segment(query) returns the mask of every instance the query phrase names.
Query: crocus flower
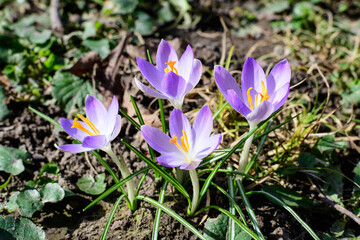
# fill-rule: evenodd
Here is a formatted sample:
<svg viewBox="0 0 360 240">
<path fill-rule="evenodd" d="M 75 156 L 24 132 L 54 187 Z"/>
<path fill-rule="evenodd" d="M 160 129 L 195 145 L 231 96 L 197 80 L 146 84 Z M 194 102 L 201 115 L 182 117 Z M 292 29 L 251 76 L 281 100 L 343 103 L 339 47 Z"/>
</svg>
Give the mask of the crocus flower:
<svg viewBox="0 0 360 240">
<path fill-rule="evenodd" d="M 169 122 L 171 138 L 160 130 L 153 127 L 144 125 L 141 128 L 142 135 L 150 146 L 162 155 L 156 158 L 159 164 L 168 167 L 180 167 L 180 169 L 193 170 L 197 167 L 204 157 L 208 156 L 211 153 L 217 148 L 221 140 L 221 134 L 217 134 L 210 136 L 213 124 L 212 115 L 208 106 L 204 106 L 199 112 L 192 127 L 184 114 L 178 109 L 173 110 L 170 116 Z"/>
<path fill-rule="evenodd" d="M 156 58 L 156 67 L 151 63 L 140 58 L 137 58 L 137 63 L 141 73 L 149 82 L 155 90 L 142 84 L 140 81 L 135 78 L 135 82 L 139 89 L 143 91 L 146 94 L 153 97 L 163 99 L 168 99 L 175 108 L 181 109 L 185 95 L 196 86 L 200 79 L 202 71 L 202 65 L 199 59 L 194 59 L 194 55 L 191 47 L 188 45 L 185 51 L 179 60 L 178 57 L 172 46 L 164 40 L 161 41 L 158 47 Z"/>
<path fill-rule="evenodd" d="M 232 107 L 246 118 L 250 124 L 256 124 L 264 120 L 283 105 L 289 95 L 291 71 L 290 66 L 286 60 L 283 60 L 277 64 L 266 78 L 263 70 L 259 64 L 253 59 L 249 57 L 245 62 L 242 73 L 241 82 L 241 89 L 228 71 L 219 65 L 215 66 L 215 80 L 221 92 Z"/>
<path fill-rule="evenodd" d="M 104 106 L 98 99 L 89 95 L 86 98 L 85 103 L 86 117 L 80 114 L 74 120 L 70 119 L 61 118 L 60 122 L 64 130 L 70 135 L 81 142 L 81 144 L 67 144 L 58 147 L 62 150 L 74 153 L 90 151 L 93 150 L 106 148 L 111 141 L 119 134 L 121 126 L 121 118 L 118 113 L 119 107 L 116 97 L 113 98 L 108 110 Z"/>
</svg>

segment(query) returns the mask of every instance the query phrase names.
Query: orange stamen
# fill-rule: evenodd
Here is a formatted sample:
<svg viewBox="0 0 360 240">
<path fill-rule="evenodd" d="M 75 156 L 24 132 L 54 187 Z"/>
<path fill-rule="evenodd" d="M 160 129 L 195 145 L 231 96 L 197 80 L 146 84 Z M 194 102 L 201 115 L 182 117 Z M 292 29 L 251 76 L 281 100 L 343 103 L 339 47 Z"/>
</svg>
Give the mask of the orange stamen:
<svg viewBox="0 0 360 240">
<path fill-rule="evenodd" d="M 169 66 L 171 71 L 175 72 L 178 76 L 178 71 L 175 67 L 174 64 L 175 66 L 176 61 L 172 61 L 170 60 L 169 62 L 165 62 L 165 64 Z M 170 69 L 166 68 L 163 70 L 167 73 L 170 71 L 168 70 Z"/>
<path fill-rule="evenodd" d="M 250 90 L 253 88 L 251 87 L 250 87 L 247 92 L 247 96 L 250 107 L 251 112 L 253 109 L 254 111 L 254 108 L 252 100 L 250 93 Z"/>
<path fill-rule="evenodd" d="M 180 142 L 181 140 L 181 147 L 180 145 L 177 141 L 177 138 L 174 134 L 172 139 L 170 139 L 171 144 L 172 143 L 174 143 L 174 144 L 178 149 L 184 153 L 189 153 L 189 145 L 187 136 L 184 130 L 182 130 L 183 134 L 183 137 L 182 135 Z"/>
<path fill-rule="evenodd" d="M 261 81 L 262 87 L 261 93 L 262 99 L 261 97 L 261 102 L 264 100 L 268 100 L 270 97 L 270 95 L 267 95 L 267 89 L 266 89 L 264 81 Z"/>
<path fill-rule="evenodd" d="M 82 126 L 81 123 L 78 122 L 78 118 L 75 118 L 73 122 L 72 128 L 77 128 L 82 131 L 90 135 L 90 136 L 99 135 L 101 134 L 99 132 L 93 123 L 87 118 L 86 118 L 82 115 L 81 114 L 77 114 L 77 115 L 84 123 L 90 127 L 93 132 L 90 131 Z"/>
</svg>

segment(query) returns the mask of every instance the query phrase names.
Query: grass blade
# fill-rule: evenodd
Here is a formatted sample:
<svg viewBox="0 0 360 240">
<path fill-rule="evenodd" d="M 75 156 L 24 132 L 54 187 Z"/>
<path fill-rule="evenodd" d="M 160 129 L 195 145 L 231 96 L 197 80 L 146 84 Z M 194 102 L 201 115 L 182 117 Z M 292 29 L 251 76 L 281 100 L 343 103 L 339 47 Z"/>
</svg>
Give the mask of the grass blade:
<svg viewBox="0 0 360 240">
<path fill-rule="evenodd" d="M 141 128 L 141 126 L 131 117 L 126 113 L 120 109 L 119 110 L 119 111 L 121 114 L 122 115 L 138 130 L 142 129 Z"/>
<path fill-rule="evenodd" d="M 234 184 L 234 180 L 232 174 L 227 174 L 228 176 L 228 182 L 229 194 L 232 199 L 235 199 Z M 235 238 L 235 222 L 230 218 L 229 217 L 228 233 L 228 237 L 230 240 L 234 240 Z M 229 211 L 232 215 L 236 216 L 235 207 L 233 202 L 231 200 L 229 203 Z M 227 169 L 230 171 L 232 171 L 232 167 L 229 163 Z"/>
<path fill-rule="evenodd" d="M 153 205 L 158 208 L 162 208 L 160 209 L 165 212 L 172 217 L 178 221 L 188 229 L 192 232 L 199 238 L 203 240 L 206 240 L 206 238 L 195 228 L 188 222 L 183 218 L 173 211 L 164 205 L 150 198 L 145 196 L 140 195 L 136 197 L 137 199 L 145 201 Z"/>
<path fill-rule="evenodd" d="M 241 229 L 253 238 L 257 240 L 260 240 L 260 238 L 250 229 L 246 226 L 238 219 L 228 211 L 220 207 L 211 205 L 202 209 L 195 214 L 197 215 L 206 210 L 211 208 L 214 209 L 215 209 L 223 213 L 233 220 Z"/>
<path fill-rule="evenodd" d="M 106 240 L 107 233 L 111 223 L 113 219 L 117 209 L 120 204 L 122 200 L 125 196 L 123 195 L 121 195 L 117 200 L 114 205 L 110 213 L 109 218 L 108 218 L 106 223 L 101 237 L 100 240 Z"/>
<path fill-rule="evenodd" d="M 256 216 L 248 199 L 246 195 L 246 193 L 242 183 L 241 180 L 236 180 L 237 185 L 239 189 L 242 200 L 248 213 L 253 226 L 257 234 L 260 238 L 261 239 L 265 239 L 261 232 Z"/>
<path fill-rule="evenodd" d="M 156 215 L 154 221 L 154 223 L 152 235 L 152 240 L 156 240 L 158 239 L 159 225 L 160 227 L 161 214 L 162 210 L 161 208 L 157 208 Z M 164 202 L 166 190 L 168 185 L 168 181 L 165 181 L 160 192 L 159 197 L 159 201 L 157 201 L 161 204 L 165 203 Z"/>
<path fill-rule="evenodd" d="M 160 117 L 162 125 L 162 131 L 165 133 L 167 133 L 167 129 L 166 124 L 164 110 L 162 100 L 163 99 L 158 99 L 158 101 L 160 112 Z"/>
<path fill-rule="evenodd" d="M 58 128 L 63 129 L 60 123 L 56 121 L 52 118 L 46 115 L 35 109 L 31 107 L 28 108 L 32 111 L 33 111 L 33 112 L 41 117 L 51 123 L 57 127 L 60 127 Z"/>
<path fill-rule="evenodd" d="M 149 159 L 145 156 L 139 151 L 130 144 L 123 140 L 121 141 L 132 151 L 142 160 L 148 164 L 151 168 L 165 179 L 177 189 L 180 193 L 184 195 L 184 196 L 188 201 L 190 205 L 191 203 L 190 197 L 189 195 L 182 185 L 174 178 L 160 167 L 155 163 Z"/>
<path fill-rule="evenodd" d="M 313 238 L 317 240 L 321 240 L 320 239 L 316 234 L 305 221 L 304 221 L 297 215 L 295 211 L 292 210 L 292 208 L 285 204 L 282 200 L 271 194 L 267 192 L 263 191 L 254 191 L 246 193 L 249 194 L 263 194 L 270 198 L 278 204 L 283 207 L 298 221 Z"/>
</svg>

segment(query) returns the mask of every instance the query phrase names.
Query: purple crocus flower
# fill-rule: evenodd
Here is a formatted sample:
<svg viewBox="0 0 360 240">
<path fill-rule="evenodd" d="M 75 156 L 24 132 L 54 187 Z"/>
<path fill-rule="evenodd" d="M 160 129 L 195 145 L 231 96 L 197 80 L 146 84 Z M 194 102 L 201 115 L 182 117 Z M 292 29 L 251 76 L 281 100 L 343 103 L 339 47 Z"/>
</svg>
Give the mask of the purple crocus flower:
<svg viewBox="0 0 360 240">
<path fill-rule="evenodd" d="M 155 90 L 148 87 L 135 78 L 135 82 L 139 89 L 143 91 L 146 94 L 153 97 L 163 99 L 168 99 L 175 108 L 181 109 L 185 95 L 196 86 L 200 79 L 202 71 L 202 65 L 199 59 L 194 59 L 193 49 L 188 45 L 185 51 L 179 60 L 178 57 L 173 47 L 169 43 L 162 39 L 158 47 L 156 58 L 156 67 L 151 63 L 140 58 L 137 58 L 137 63 L 141 73 L 149 82 Z"/>
<path fill-rule="evenodd" d="M 259 64 L 253 59 L 249 57 L 245 62 L 242 73 L 241 82 L 241 89 L 228 71 L 219 65 L 215 66 L 215 80 L 221 92 L 232 107 L 246 118 L 250 124 L 256 124 L 264 120 L 283 105 L 289 95 L 291 71 L 290 66 L 286 60 L 283 60 L 277 64 L 266 78 L 263 70 Z"/>
<path fill-rule="evenodd" d="M 211 153 L 217 148 L 221 140 L 221 134 L 217 134 L 210 136 L 213 125 L 212 115 L 208 106 L 205 106 L 199 111 L 192 128 L 186 116 L 178 109 L 174 109 L 171 114 L 169 121 L 171 138 L 160 130 L 153 127 L 144 125 L 141 128 L 142 135 L 150 146 L 162 155 L 156 158 L 157 162 L 166 167 L 180 167 L 180 169 L 193 170 L 197 167 L 204 157 L 208 156 Z"/>
<path fill-rule="evenodd" d="M 78 118 L 70 119 L 61 118 L 60 122 L 64 130 L 75 139 L 79 140 L 83 144 L 67 144 L 58 147 L 62 150 L 74 153 L 84 152 L 99 149 L 105 149 L 112 140 L 119 134 L 121 127 L 121 118 L 118 113 L 119 109 L 118 101 L 115 96 L 113 98 L 108 110 L 104 106 L 98 99 L 89 95 L 86 98 L 85 103 L 86 117 L 80 114 L 77 114 Z"/>
</svg>

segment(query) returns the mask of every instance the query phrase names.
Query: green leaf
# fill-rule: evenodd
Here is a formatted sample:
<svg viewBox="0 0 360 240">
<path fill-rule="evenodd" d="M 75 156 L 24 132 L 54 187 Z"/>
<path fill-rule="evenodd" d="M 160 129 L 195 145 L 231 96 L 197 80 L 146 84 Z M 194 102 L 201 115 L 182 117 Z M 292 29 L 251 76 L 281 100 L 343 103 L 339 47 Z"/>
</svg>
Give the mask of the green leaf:
<svg viewBox="0 0 360 240">
<path fill-rule="evenodd" d="M 274 186 L 263 186 L 263 191 L 267 192 L 275 196 L 281 200 L 287 205 L 293 207 L 297 207 L 302 206 L 300 207 L 308 208 L 312 207 L 314 203 L 309 199 L 305 196 L 303 196 L 294 191 L 290 190 L 278 185 Z"/>
<path fill-rule="evenodd" d="M 44 188 L 41 189 L 40 192 L 43 204 L 44 203 L 48 202 L 55 203 L 62 200 L 64 198 L 65 194 L 65 192 L 63 188 L 57 183 L 47 183 Z"/>
<path fill-rule="evenodd" d="M 87 21 L 83 23 L 82 26 L 84 29 L 84 31 L 82 35 L 82 39 L 87 39 L 87 38 L 95 36 L 96 34 L 97 28 L 96 30 L 95 22 L 91 21 Z"/>
<path fill-rule="evenodd" d="M 213 218 L 208 218 L 205 224 L 203 232 L 204 232 L 204 235 L 207 240 L 211 240 L 226 239 L 226 234 L 228 222 L 228 218 L 225 214 L 221 214 L 217 216 L 219 217 Z"/>
<path fill-rule="evenodd" d="M 127 14 L 131 13 L 135 10 L 137 5 L 138 5 L 138 1 L 136 0 L 113 0 L 114 3 L 116 7 L 113 11 L 113 13 L 118 14 Z"/>
<path fill-rule="evenodd" d="M 56 175 L 58 174 L 60 170 L 59 169 L 56 163 L 54 162 L 49 162 L 51 163 L 46 163 L 42 168 L 39 174 L 40 178 L 44 173 L 48 173 Z"/>
<path fill-rule="evenodd" d="M 316 161 L 316 157 L 310 154 L 305 153 L 301 153 L 299 156 L 298 161 L 300 167 L 314 167 L 318 162 Z"/>
<path fill-rule="evenodd" d="M 0 85 L 0 121 L 4 120 L 10 113 L 9 108 L 8 110 L 7 106 L 4 101 L 6 98 L 5 92 L 4 88 Z"/>
<path fill-rule="evenodd" d="M 32 43 L 39 44 L 43 44 L 50 39 L 52 33 L 51 31 L 46 29 L 41 32 L 36 32 L 38 31 L 33 32 L 29 37 L 29 39 Z"/>
<path fill-rule="evenodd" d="M 6 171 L 7 172 L 13 175 L 17 175 L 24 171 L 25 168 L 23 164 L 23 161 L 27 159 L 28 155 L 26 151 L 24 150 L 8 147 L 4 146 L 0 146 L 0 170 Z"/>
<path fill-rule="evenodd" d="M 151 35 L 154 31 L 155 30 L 154 26 L 154 19 L 151 18 L 150 15 L 149 15 L 141 11 L 136 14 L 138 18 L 135 22 L 135 31 L 140 33 L 140 34 L 144 36 Z"/>
<path fill-rule="evenodd" d="M 289 7 L 289 1 L 276 1 L 271 3 L 263 10 L 267 13 L 280 13 L 288 9 Z"/>
<path fill-rule="evenodd" d="M 18 208 L 18 206 L 16 202 L 17 198 L 20 193 L 19 191 L 14 191 L 16 192 L 12 192 L 12 194 L 8 202 L 6 202 L 5 207 L 6 208 L 8 212 L 13 212 L 17 210 Z"/>
<path fill-rule="evenodd" d="M 81 190 L 89 194 L 96 195 L 98 195 L 105 191 L 106 187 L 106 183 L 104 183 L 105 175 L 104 173 L 100 174 L 94 179 L 92 176 L 86 176 L 79 179 L 76 184 L 79 188 Z"/>
<path fill-rule="evenodd" d="M 22 240 L 46 240 L 45 232 L 39 227 L 34 224 L 31 220 L 24 218 L 16 218 L 12 216 L 8 216 L 0 215 L 0 239 L 7 240 L 13 239 Z"/>
<path fill-rule="evenodd" d="M 327 135 L 321 138 L 320 138 L 316 145 L 317 149 L 322 153 L 330 153 L 334 151 L 336 149 L 346 149 L 347 145 L 346 141 L 340 141 L 336 142 L 335 140 L 335 136 L 333 135 Z"/>
<path fill-rule="evenodd" d="M 19 211 L 22 216 L 28 217 L 32 217 L 33 213 L 37 211 L 42 210 L 43 206 L 43 204 L 41 201 L 40 194 L 37 190 L 33 189 L 29 190 L 25 190 L 25 191 L 20 193 L 17 197 L 16 202 L 19 208 Z"/>
<path fill-rule="evenodd" d="M 61 108 L 68 112 L 77 107 L 81 108 L 84 104 L 87 94 L 94 94 L 90 81 L 86 81 L 68 72 L 64 72 L 57 71 L 53 79 L 52 93 L 55 99 L 58 101 Z"/>
<path fill-rule="evenodd" d="M 87 39 L 85 40 L 84 40 L 82 44 L 87 47 L 91 50 L 97 52 L 101 58 L 105 58 L 110 52 L 110 45 L 109 40 L 105 39 L 95 40 Z"/>
</svg>

